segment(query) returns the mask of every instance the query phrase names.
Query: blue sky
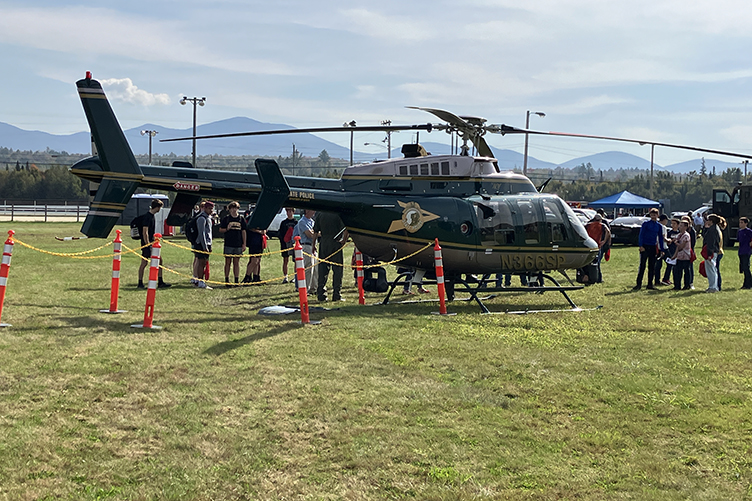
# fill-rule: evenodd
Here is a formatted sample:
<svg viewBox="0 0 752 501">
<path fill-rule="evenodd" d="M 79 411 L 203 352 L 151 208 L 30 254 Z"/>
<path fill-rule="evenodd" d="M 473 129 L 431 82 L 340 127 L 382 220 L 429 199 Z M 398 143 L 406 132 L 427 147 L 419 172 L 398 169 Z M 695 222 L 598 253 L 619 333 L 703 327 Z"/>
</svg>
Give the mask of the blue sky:
<svg viewBox="0 0 752 501">
<path fill-rule="evenodd" d="M 102 82 L 125 129 L 149 122 L 182 129 L 191 125 L 191 107 L 178 105 L 181 95 L 207 97 L 207 105 L 198 111 L 199 124 L 237 116 L 296 126 L 334 126 L 353 119 L 363 126 L 389 119 L 394 123 L 422 123 L 436 119 L 404 106 L 434 107 L 487 118 L 490 122 L 524 126 L 526 110 L 546 112 L 546 118 L 531 117 L 531 128 L 654 140 L 751 153 L 752 71 L 752 5 L 743 0 L 694 1 L 515 0 L 415 1 L 197 1 L 59 2 L 33 0 L 0 2 L 0 63 L 4 71 L 0 120 L 25 129 L 67 134 L 88 129 L 73 84 L 89 70 Z M 649 159 L 649 148 L 591 141 L 535 137 L 530 139 L 530 155 L 556 163 L 605 150 L 623 150 Z M 666 165 L 699 156 L 694 153 L 657 148 L 656 163 Z M 523 137 L 490 137 L 492 146 L 522 151 Z M 435 132 L 421 141 L 448 142 L 448 135 Z M 355 142 L 379 142 L 381 134 L 363 134 Z M 346 146 L 350 138 L 344 134 L 325 137 Z M 393 136 L 394 143 L 410 140 L 406 134 Z"/>
</svg>

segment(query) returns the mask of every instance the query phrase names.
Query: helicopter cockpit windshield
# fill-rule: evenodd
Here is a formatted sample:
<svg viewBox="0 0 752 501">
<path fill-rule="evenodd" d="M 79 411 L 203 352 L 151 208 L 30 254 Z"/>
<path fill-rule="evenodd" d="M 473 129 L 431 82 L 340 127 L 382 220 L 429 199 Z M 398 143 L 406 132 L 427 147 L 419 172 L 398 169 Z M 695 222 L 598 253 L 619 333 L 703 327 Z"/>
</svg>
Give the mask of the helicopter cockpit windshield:
<svg viewBox="0 0 752 501">
<path fill-rule="evenodd" d="M 581 240 L 589 247 L 597 246 L 588 235 L 578 218 L 567 205 L 555 197 L 506 196 L 502 197 L 493 197 L 489 200 L 474 201 L 482 244 L 490 246 L 556 246 Z"/>
</svg>

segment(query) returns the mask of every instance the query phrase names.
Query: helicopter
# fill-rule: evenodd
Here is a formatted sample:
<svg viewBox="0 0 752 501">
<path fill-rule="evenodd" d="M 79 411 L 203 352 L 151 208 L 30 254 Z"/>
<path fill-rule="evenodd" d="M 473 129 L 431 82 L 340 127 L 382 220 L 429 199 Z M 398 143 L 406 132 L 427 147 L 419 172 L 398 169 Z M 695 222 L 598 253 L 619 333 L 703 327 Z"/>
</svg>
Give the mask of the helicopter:
<svg viewBox="0 0 752 501">
<path fill-rule="evenodd" d="M 437 238 L 441 243 L 448 291 L 452 297 L 454 284 L 462 285 L 487 313 L 477 293 L 491 274 L 537 274 L 540 279 L 538 291 L 553 290 L 562 293 L 573 308 L 577 308 L 565 292 L 582 286 L 561 286 L 549 273 L 584 267 L 596 258 L 599 250 L 572 209 L 556 195 L 539 192 L 527 177 L 500 169 L 483 136 L 487 133 L 541 133 L 504 125 L 487 124 L 483 118 L 458 116 L 446 111 L 430 108 L 416 108 L 433 114 L 447 123 L 356 127 L 358 131 L 437 130 L 456 133 L 463 141 L 461 155 L 430 155 L 418 144 L 402 146 L 403 157 L 348 167 L 339 180 L 283 175 L 275 160 L 256 159 L 256 173 L 197 169 L 190 165 L 164 166 L 138 165 L 99 82 L 88 75 L 76 83 L 91 132 L 95 154 L 72 165 L 71 173 L 99 185 L 81 230 L 86 236 L 107 238 L 134 191 L 139 187 L 178 192 L 166 223 L 177 226 L 186 220 L 193 206 L 204 196 L 256 202 L 256 208 L 248 224 L 250 228 L 266 228 L 282 206 L 337 212 L 359 250 L 381 262 L 410 255 L 402 265 L 418 269 L 434 270 L 434 251 L 425 245 Z M 351 126 L 199 136 L 195 139 L 304 132 L 352 131 Z M 471 142 L 480 156 L 469 155 Z M 163 141 L 187 140 L 191 138 L 171 138 Z M 548 279 L 553 285 L 544 287 L 543 280 Z"/>
</svg>

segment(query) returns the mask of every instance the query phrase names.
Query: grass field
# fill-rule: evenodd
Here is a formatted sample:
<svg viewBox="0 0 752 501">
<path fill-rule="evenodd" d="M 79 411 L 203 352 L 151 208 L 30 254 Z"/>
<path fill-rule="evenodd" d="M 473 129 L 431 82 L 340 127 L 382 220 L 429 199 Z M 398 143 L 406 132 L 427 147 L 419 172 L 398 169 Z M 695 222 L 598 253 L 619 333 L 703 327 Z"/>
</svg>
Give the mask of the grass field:
<svg viewBox="0 0 752 501">
<path fill-rule="evenodd" d="M 111 259 L 75 260 L 41 253 L 15 245 L 2 321 L 14 326 L 0 331 L 0 500 L 95 499 L 127 500 L 334 499 L 658 499 L 752 499 L 752 337 L 747 317 L 752 291 L 741 291 L 735 249 L 728 249 L 723 262 L 724 292 L 704 295 L 706 281 L 697 274 L 697 291 L 633 291 L 638 250 L 617 246 L 603 268 L 605 283 L 570 294 L 579 306 L 602 310 L 528 315 L 482 315 L 472 302 L 449 303 L 453 317 L 436 317 L 437 303 L 362 307 L 346 273 L 346 300 L 337 311 L 311 313 L 322 325 L 301 326 L 298 316 L 264 317 L 256 314 L 261 306 L 295 303 L 296 294 L 290 285 L 204 291 L 191 288 L 183 278 L 166 276 L 176 286 L 157 292 L 155 321 L 161 332 L 129 328 L 143 319 L 145 293 L 135 289 L 138 257 L 124 256 L 120 307 L 130 312 L 120 315 L 99 314 L 109 303 Z M 72 252 L 95 248 L 101 241 L 58 242 L 52 237 L 76 234 L 77 224 L 12 223 L 19 240 L 49 251 Z M 567 307 L 559 294 L 511 294 L 488 301 L 492 310 Z M 164 265 L 188 274 L 191 256 L 165 244 Z M 262 260 L 262 278 L 281 276 L 277 255 Z M 221 260 L 212 259 L 213 277 L 221 277 Z"/>
</svg>

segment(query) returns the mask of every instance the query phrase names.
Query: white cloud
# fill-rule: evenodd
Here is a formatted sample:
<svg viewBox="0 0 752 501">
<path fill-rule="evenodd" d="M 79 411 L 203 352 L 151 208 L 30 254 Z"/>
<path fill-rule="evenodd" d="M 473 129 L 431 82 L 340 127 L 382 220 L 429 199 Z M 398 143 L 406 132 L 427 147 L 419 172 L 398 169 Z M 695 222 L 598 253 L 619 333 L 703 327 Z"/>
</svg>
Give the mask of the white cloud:
<svg viewBox="0 0 752 501">
<path fill-rule="evenodd" d="M 100 81 L 107 94 L 110 99 L 118 100 L 123 102 L 145 106 L 162 105 L 169 105 L 172 101 L 169 95 L 162 93 L 156 94 L 140 89 L 134 84 L 130 78 L 117 79 L 113 78 Z"/>
<path fill-rule="evenodd" d="M 177 21 L 153 20 L 107 9 L 86 7 L 8 8 L 0 7 L 0 43 L 66 53 L 80 53 L 89 57 L 107 56 L 152 62 L 161 62 L 169 64 L 189 64 L 235 72 L 271 75 L 291 75 L 296 73 L 285 63 L 257 58 L 233 57 L 228 55 L 228 49 L 216 52 L 209 49 L 209 45 L 197 43 L 188 34 L 196 32 L 191 27 Z M 28 31 L 30 26 L 34 27 L 33 32 Z"/>
<path fill-rule="evenodd" d="M 361 8 L 343 10 L 341 14 L 345 17 L 346 29 L 353 32 L 396 43 L 422 41 L 433 38 L 434 34 L 425 23 L 421 23 L 420 19 L 403 17 L 383 14 L 374 10 Z"/>
</svg>

